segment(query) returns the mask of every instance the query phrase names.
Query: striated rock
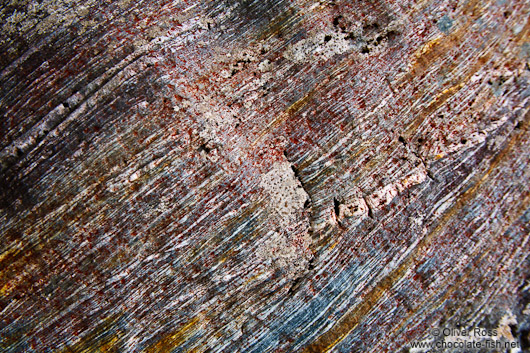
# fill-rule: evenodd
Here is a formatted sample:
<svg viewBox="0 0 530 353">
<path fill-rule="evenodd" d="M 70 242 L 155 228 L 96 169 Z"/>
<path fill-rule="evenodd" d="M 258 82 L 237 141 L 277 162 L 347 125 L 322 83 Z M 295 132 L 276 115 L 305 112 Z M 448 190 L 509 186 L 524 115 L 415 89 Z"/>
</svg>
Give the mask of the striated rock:
<svg viewBox="0 0 530 353">
<path fill-rule="evenodd" d="M 530 129 L 530 4 L 526 1 L 367 1 L 188 1 L 16 0 L 0 5 L 0 346 L 2 352 L 306 352 L 423 351 L 412 344 L 441 342 L 440 328 L 496 333 L 499 342 L 515 344 L 522 352 L 530 350 L 530 243 Z"/>
</svg>

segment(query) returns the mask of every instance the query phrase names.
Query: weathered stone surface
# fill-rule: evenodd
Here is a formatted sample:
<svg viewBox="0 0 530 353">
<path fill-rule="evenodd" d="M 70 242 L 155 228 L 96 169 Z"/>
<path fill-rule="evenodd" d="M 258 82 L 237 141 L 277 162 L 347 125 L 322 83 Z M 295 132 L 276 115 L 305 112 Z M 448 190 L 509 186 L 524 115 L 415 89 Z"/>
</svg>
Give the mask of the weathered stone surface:
<svg viewBox="0 0 530 353">
<path fill-rule="evenodd" d="M 432 327 L 480 327 L 498 330 L 504 338 L 530 350 L 529 266 L 530 208 L 529 180 L 530 4 L 524 0 L 408 1 L 151 1 L 56 0 L 34 1 L 14 0 L 0 6 L 0 348 L 6 352 L 321 352 L 406 351 L 413 341 L 432 340 Z"/>
</svg>

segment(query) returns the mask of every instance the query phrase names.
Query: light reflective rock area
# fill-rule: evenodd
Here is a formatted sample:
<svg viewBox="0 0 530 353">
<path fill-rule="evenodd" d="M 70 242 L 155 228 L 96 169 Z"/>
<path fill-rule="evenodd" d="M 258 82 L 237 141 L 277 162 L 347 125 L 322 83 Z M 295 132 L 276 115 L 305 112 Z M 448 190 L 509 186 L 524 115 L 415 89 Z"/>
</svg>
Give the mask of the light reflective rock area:
<svg viewBox="0 0 530 353">
<path fill-rule="evenodd" d="M 12 0 L 0 4 L 0 352 L 427 352 L 416 344 L 447 344 L 440 351 L 464 351 L 455 346 L 459 338 L 513 344 L 509 352 L 530 351 L 530 2 L 523 0 L 402 1 L 386 0 L 233 0 L 194 1 Z"/>
</svg>

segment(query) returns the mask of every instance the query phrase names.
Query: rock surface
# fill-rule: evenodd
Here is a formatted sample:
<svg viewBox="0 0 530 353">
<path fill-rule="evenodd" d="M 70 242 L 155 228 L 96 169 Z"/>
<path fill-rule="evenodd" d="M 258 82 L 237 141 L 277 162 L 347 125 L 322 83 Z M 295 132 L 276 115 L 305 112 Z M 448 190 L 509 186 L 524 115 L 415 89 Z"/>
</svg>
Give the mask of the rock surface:
<svg viewBox="0 0 530 353">
<path fill-rule="evenodd" d="M 382 0 L 336 1 L 273 0 L 197 1 L 12 0 L 0 6 L 0 350 L 6 352 L 322 352 L 407 351 L 413 341 L 431 340 L 429 330 L 438 327 L 483 327 L 497 330 L 524 350 L 530 349 L 530 187 L 530 40 L 529 3 L 523 0 L 405 1 Z"/>
</svg>

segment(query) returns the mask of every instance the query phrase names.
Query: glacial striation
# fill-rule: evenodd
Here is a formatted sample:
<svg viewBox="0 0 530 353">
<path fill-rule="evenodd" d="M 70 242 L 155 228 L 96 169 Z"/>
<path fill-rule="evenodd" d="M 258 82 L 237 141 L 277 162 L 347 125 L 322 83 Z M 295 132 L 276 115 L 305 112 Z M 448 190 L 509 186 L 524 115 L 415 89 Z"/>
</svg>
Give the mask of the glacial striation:
<svg viewBox="0 0 530 353">
<path fill-rule="evenodd" d="M 444 329 L 477 329 L 515 347 L 512 351 L 530 351 L 530 2 L 523 0 L 355 0 L 162 0 L 158 1 L 102 0 L 10 0 L 0 4 L 0 352 L 425 352 L 414 343 L 436 343 Z"/>
</svg>

